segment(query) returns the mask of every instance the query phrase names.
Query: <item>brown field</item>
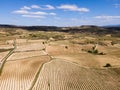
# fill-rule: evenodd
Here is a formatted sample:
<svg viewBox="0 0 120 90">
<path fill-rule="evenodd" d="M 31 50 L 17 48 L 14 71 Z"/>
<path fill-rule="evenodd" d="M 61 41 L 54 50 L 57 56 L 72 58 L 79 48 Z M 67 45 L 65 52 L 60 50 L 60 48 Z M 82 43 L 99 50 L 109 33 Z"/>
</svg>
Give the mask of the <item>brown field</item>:
<svg viewBox="0 0 120 90">
<path fill-rule="evenodd" d="M 15 31 L 19 33 L 20 34 L 15 34 L 13 35 L 9 32 L 1 32 L 2 36 L 0 36 L 0 66 L 3 66 L 3 68 L 0 68 L 1 72 L 0 79 L 0 90 L 120 90 L 120 42 L 119 44 L 120 38 L 118 37 L 112 37 L 104 36 L 104 37 L 88 35 L 84 34 L 75 34 L 59 32 L 50 32 L 32 31 L 30 32 L 19 29 Z M 87 52 L 93 49 L 92 48 L 96 45 L 95 49 L 97 49 L 97 54 Z M 15 49 L 9 56 L 7 55 L 12 47 L 12 49 Z M 109 64 L 112 66 L 108 67 L 103 67 L 107 64 Z M 2 60 L 4 58 L 5 61 L 4 66 Z M 104 55 L 100 55 L 101 51 Z M 111 42 L 115 42 L 112 45 Z"/>
<path fill-rule="evenodd" d="M 0 77 L 0 90 L 27 90 L 27 86 L 28 88 L 31 82 L 34 78 L 37 71 L 43 63 L 47 62 L 51 59 L 47 56 L 40 56 L 38 57 L 34 57 L 20 60 L 12 61 L 7 61 L 4 66 L 3 71 Z"/>
<path fill-rule="evenodd" d="M 84 68 L 72 63 L 64 61 L 60 59 L 54 59 L 54 60 L 44 65 L 44 66 L 40 73 L 35 85 L 34 86 L 32 90 L 119 90 L 120 88 L 119 79 L 120 81 L 120 75 L 117 73 L 120 73 L 120 69 L 119 68 L 117 72 L 114 71 L 117 69 L 112 70 L 104 69 L 96 69 Z"/>
<path fill-rule="evenodd" d="M 58 45 L 51 44 L 48 46 L 47 47 L 47 52 L 51 55 L 58 58 L 65 59 L 69 61 L 69 60 L 75 63 L 77 63 L 83 66 L 92 67 L 99 67 L 99 68 L 104 66 L 106 63 L 110 63 L 115 67 L 120 65 L 120 51 L 119 53 L 120 49 L 117 47 L 107 47 L 98 45 L 97 47 L 99 51 L 100 49 L 101 51 L 106 53 L 106 55 L 93 55 L 85 52 L 80 49 L 89 49 L 93 46 L 95 46 L 91 44 L 85 45 L 71 44 L 67 45 L 69 44 L 64 45 L 64 43 L 62 46 L 63 41 L 60 46 L 60 44 Z M 65 46 L 68 46 L 68 49 L 65 48 Z M 115 52 L 117 53 L 114 53 Z"/>
<path fill-rule="evenodd" d="M 32 51 L 30 52 L 18 52 L 14 53 L 7 59 L 8 61 L 13 60 L 20 60 L 26 58 L 38 56 L 43 56 L 47 54 L 43 51 Z"/>
</svg>

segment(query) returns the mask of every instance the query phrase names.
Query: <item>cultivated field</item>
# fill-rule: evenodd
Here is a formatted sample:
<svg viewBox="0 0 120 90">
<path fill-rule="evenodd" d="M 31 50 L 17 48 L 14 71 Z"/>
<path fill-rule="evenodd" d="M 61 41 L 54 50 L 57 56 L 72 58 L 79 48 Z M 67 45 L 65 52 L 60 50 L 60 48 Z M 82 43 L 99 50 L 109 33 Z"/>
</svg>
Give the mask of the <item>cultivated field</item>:
<svg viewBox="0 0 120 90">
<path fill-rule="evenodd" d="M 0 90 L 27 90 L 27 89 L 31 83 L 34 78 L 37 71 L 41 66 L 44 63 L 49 61 L 51 59 L 47 56 L 42 56 L 38 57 L 35 57 L 24 59 L 12 61 L 8 61 L 6 62 L 2 71 L 2 73 L 0 77 Z"/>
<path fill-rule="evenodd" d="M 102 69 L 93 69 L 81 67 L 76 64 L 71 63 L 61 59 L 52 59 L 54 60 L 44 65 L 43 69 L 42 69 L 36 82 L 32 90 L 118 90 L 120 89 L 120 85 L 119 83 L 120 77 L 119 72 L 120 74 L 120 67 L 116 73 L 114 68 L 114 70 Z"/>
<path fill-rule="evenodd" d="M 94 35 L 83 33 L 85 34 L 77 33 L 54 32 L 34 31 L 29 31 L 21 29 L 20 29 L 15 30 L 14 28 L 12 33 L 7 29 L 5 29 L 9 31 L 4 32 L 4 29 L 1 30 L 0 39 L 0 90 L 120 90 L 120 38 L 118 37 L 113 37 L 109 35 L 103 35 L 105 36 Z"/>
<path fill-rule="evenodd" d="M 69 61 L 69 60 L 75 63 L 77 63 L 81 65 L 82 66 L 100 68 L 100 67 L 102 68 L 106 63 L 110 63 L 114 66 L 113 67 L 119 66 L 120 64 L 120 48 L 118 47 L 108 46 L 110 47 L 106 46 L 97 45 L 97 49 L 101 51 L 99 52 L 103 52 L 107 54 L 105 55 L 96 55 L 88 53 L 84 51 L 81 50 L 84 49 L 88 49 L 88 50 L 92 48 L 95 45 L 91 44 L 84 45 L 74 44 L 69 43 L 65 44 L 62 44 L 65 42 L 63 41 L 60 43 L 58 44 L 60 45 L 56 45 L 56 43 L 59 43 L 57 42 L 52 43 L 48 46 L 47 47 L 47 51 L 49 54 L 58 58 L 65 59 Z M 67 48 L 64 47 L 67 46 Z"/>
</svg>

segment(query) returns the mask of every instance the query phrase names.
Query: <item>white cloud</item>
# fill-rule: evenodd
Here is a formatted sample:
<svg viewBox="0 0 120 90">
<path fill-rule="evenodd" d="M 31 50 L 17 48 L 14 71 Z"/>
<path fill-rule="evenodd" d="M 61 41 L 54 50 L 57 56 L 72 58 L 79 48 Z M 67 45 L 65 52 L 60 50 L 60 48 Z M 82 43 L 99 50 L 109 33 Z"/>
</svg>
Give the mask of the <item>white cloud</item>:
<svg viewBox="0 0 120 90">
<path fill-rule="evenodd" d="M 35 12 L 29 12 L 29 14 L 40 15 L 48 15 L 48 13 L 39 11 Z"/>
<path fill-rule="evenodd" d="M 51 5 L 44 5 L 40 6 L 36 5 L 32 5 L 31 8 L 36 9 L 46 10 L 50 10 L 55 9 L 55 7 Z"/>
<path fill-rule="evenodd" d="M 48 15 L 48 13 L 39 11 L 35 12 L 32 12 L 24 10 L 15 10 L 17 11 L 13 11 L 12 13 L 19 14 L 26 14 L 29 15 L 27 14 L 32 15 Z M 53 13 L 52 12 L 52 14 L 53 14 Z"/>
<path fill-rule="evenodd" d="M 79 8 L 78 11 L 83 12 L 88 12 L 91 11 L 87 8 Z"/>
<path fill-rule="evenodd" d="M 55 9 L 55 7 L 51 5 L 45 5 L 46 9 L 49 10 Z"/>
<path fill-rule="evenodd" d="M 23 15 L 21 16 L 23 17 L 36 18 L 45 18 L 45 17 L 50 15 L 55 16 L 58 14 L 52 12 L 50 13 L 40 11 L 32 12 L 24 10 L 17 10 L 15 11 L 14 11 L 11 13 Z"/>
<path fill-rule="evenodd" d="M 108 16 L 102 15 L 104 16 L 96 16 L 93 18 L 102 19 L 120 19 L 120 16 Z"/>
<path fill-rule="evenodd" d="M 41 7 L 37 5 L 33 5 L 30 7 L 25 6 L 21 8 L 18 10 L 13 11 L 12 13 L 17 14 L 19 14 L 23 17 L 27 17 L 31 18 L 29 17 L 34 18 L 45 18 L 47 16 L 56 16 L 57 14 L 53 12 L 49 12 L 48 14 L 48 12 L 40 11 L 38 10 L 48 10 L 55 9 L 53 6 L 49 5 L 44 5 Z M 35 11 L 31 10 L 33 9 L 38 9 Z"/>
<path fill-rule="evenodd" d="M 54 19 L 58 20 L 62 19 L 59 17 L 54 17 Z"/>
<path fill-rule="evenodd" d="M 54 13 L 49 13 L 49 15 L 53 15 L 54 16 L 58 14 Z"/>
<path fill-rule="evenodd" d="M 22 15 L 22 17 L 34 18 L 45 18 L 45 16 L 33 15 Z"/>
<path fill-rule="evenodd" d="M 120 4 L 112 4 L 116 7 L 114 8 L 119 8 L 120 6 Z"/>
<path fill-rule="evenodd" d="M 31 8 L 27 6 L 25 6 L 20 9 L 22 10 L 30 10 Z"/>
<path fill-rule="evenodd" d="M 13 11 L 12 13 L 19 14 L 29 14 L 29 12 L 25 10 L 15 10 L 17 11 Z"/>
<path fill-rule="evenodd" d="M 65 4 L 67 5 L 61 5 L 56 8 L 66 10 L 73 11 L 86 12 L 87 12 L 91 11 L 87 8 L 81 8 L 76 5 L 71 5 Z"/>
<path fill-rule="evenodd" d="M 32 5 L 31 8 L 38 9 L 42 8 L 41 7 L 37 5 Z"/>
</svg>

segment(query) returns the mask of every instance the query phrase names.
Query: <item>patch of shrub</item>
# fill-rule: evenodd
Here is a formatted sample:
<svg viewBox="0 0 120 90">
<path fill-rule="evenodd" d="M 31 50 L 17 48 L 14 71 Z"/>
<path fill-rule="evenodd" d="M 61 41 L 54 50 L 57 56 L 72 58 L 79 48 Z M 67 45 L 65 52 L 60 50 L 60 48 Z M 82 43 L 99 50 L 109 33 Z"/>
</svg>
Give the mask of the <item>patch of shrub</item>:
<svg viewBox="0 0 120 90">
<path fill-rule="evenodd" d="M 98 50 L 97 49 L 93 51 L 94 54 L 98 54 Z"/>
<path fill-rule="evenodd" d="M 105 55 L 105 53 L 101 52 L 100 51 L 99 55 Z"/>
<path fill-rule="evenodd" d="M 92 53 L 92 51 L 90 50 L 86 51 L 89 53 Z"/>
<path fill-rule="evenodd" d="M 96 49 L 96 46 L 93 46 L 91 50 L 83 50 L 86 51 L 89 53 L 97 55 L 105 55 L 105 53 L 101 52 L 99 53 L 98 49 Z"/>
<path fill-rule="evenodd" d="M 112 67 L 111 64 L 108 63 L 104 66 L 102 67 Z"/>
<path fill-rule="evenodd" d="M 33 39 L 49 39 L 50 37 L 48 35 L 42 34 L 29 34 L 29 37 Z"/>
<path fill-rule="evenodd" d="M 108 45 L 103 42 L 98 42 L 99 45 L 103 46 L 107 46 Z"/>
<path fill-rule="evenodd" d="M 68 49 L 68 46 L 65 46 L 66 49 Z"/>
<path fill-rule="evenodd" d="M 61 35 L 56 35 L 52 37 L 52 38 L 56 40 L 60 40 L 65 38 L 65 36 Z"/>
<path fill-rule="evenodd" d="M 120 44 L 120 41 L 116 41 L 118 40 L 114 41 L 111 41 L 111 45 Z"/>
</svg>

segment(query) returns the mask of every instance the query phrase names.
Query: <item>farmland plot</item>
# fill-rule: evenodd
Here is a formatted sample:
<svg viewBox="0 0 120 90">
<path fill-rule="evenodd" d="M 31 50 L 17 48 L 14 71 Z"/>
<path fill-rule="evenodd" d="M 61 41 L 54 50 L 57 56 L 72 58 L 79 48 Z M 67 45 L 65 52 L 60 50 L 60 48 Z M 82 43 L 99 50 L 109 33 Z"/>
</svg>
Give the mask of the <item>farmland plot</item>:
<svg viewBox="0 0 120 90">
<path fill-rule="evenodd" d="M 55 56 L 58 55 L 65 55 L 76 54 L 81 53 L 81 48 L 82 50 L 81 46 L 77 45 L 49 45 L 51 46 L 47 46 L 47 48 L 46 48 L 48 53 Z"/>
<path fill-rule="evenodd" d="M 72 63 L 68 62 L 58 59 L 55 60 L 45 64 L 41 71 L 37 80 L 32 90 L 118 90 L 120 89 L 120 85 L 119 81 L 120 75 L 113 70 L 106 69 L 100 70 L 102 69 L 96 69 L 84 68 Z"/>
<path fill-rule="evenodd" d="M 107 63 L 113 64 L 111 65 L 115 67 L 118 66 L 120 66 L 119 63 L 120 65 L 120 53 L 118 51 L 120 50 L 119 48 L 109 49 L 109 47 L 97 46 L 97 50 L 98 48 L 99 52 L 103 52 L 106 54 L 104 55 L 96 55 L 88 53 L 89 52 L 82 51 L 82 49 L 87 49 L 89 50 L 94 46 L 90 44 L 88 45 L 76 45 L 78 44 L 71 45 L 73 44 L 69 45 L 52 45 L 52 44 L 48 46 L 47 47 L 46 51 L 51 55 L 58 58 L 65 59 L 69 61 L 71 61 L 75 63 L 77 63 L 82 66 L 91 67 L 95 67 L 100 68 L 102 67 Z M 67 46 L 67 48 L 64 47 Z"/>
<path fill-rule="evenodd" d="M 34 57 L 15 61 L 7 61 L 4 66 L 2 73 L 0 77 L 0 90 L 27 90 L 27 89 L 31 82 L 34 78 L 34 76 L 35 74 L 42 64 L 48 61 L 49 61 L 50 58 L 47 56 L 42 56 L 40 57 Z"/>
<path fill-rule="evenodd" d="M 17 45 L 17 47 L 15 51 L 16 52 L 21 52 L 30 51 L 41 50 L 45 48 L 43 44 L 41 43 L 28 43 L 27 45 L 27 43 L 23 45 Z"/>
<path fill-rule="evenodd" d="M 7 59 L 8 61 L 13 60 L 20 60 L 26 58 L 35 57 L 36 56 L 40 56 L 47 55 L 47 53 L 46 53 L 42 50 L 43 51 L 38 51 L 24 52 L 16 52 L 14 53 Z"/>
</svg>

